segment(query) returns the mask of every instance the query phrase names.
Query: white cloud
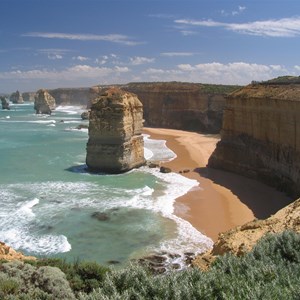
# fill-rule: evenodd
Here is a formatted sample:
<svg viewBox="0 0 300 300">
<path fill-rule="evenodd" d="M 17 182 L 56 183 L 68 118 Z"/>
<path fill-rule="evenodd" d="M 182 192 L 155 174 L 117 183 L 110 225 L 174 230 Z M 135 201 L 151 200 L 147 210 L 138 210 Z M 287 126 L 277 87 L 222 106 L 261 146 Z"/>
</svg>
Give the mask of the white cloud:
<svg viewBox="0 0 300 300">
<path fill-rule="evenodd" d="M 164 52 L 159 55 L 169 57 L 181 56 L 179 57 L 186 56 L 192 56 L 195 54 L 191 52 Z"/>
<path fill-rule="evenodd" d="M 80 56 L 75 56 L 77 57 L 72 57 L 73 60 L 86 61 L 90 59 L 88 57 Z"/>
<path fill-rule="evenodd" d="M 295 65 L 294 68 L 298 71 L 300 71 L 300 66 L 299 65 Z"/>
<path fill-rule="evenodd" d="M 300 35 L 300 17 L 293 17 L 291 18 L 285 18 L 274 20 L 257 21 L 253 22 L 243 23 L 228 23 L 218 22 L 211 20 L 195 20 L 183 19 L 175 20 L 175 23 L 179 24 L 183 24 L 192 26 L 215 27 L 220 27 L 232 31 L 244 34 L 260 36 L 279 37 L 295 37 Z"/>
<path fill-rule="evenodd" d="M 58 39 L 76 40 L 85 41 L 106 41 L 110 42 L 117 43 L 129 46 L 134 46 L 143 43 L 130 40 L 128 36 L 119 34 L 98 35 L 94 34 L 73 34 L 65 33 L 45 32 L 31 32 L 27 33 L 21 35 L 24 37 L 32 37 L 39 38 Z"/>
<path fill-rule="evenodd" d="M 242 62 L 220 63 L 222 62 L 209 62 L 211 63 L 188 64 L 180 64 L 173 68 L 167 69 L 160 67 L 146 68 L 138 72 L 131 70 L 128 66 L 118 65 L 111 67 L 97 66 L 93 66 L 86 64 L 80 64 L 60 70 L 54 69 L 34 69 L 25 71 L 21 69 L 5 72 L 0 72 L 0 86 L 3 90 L 8 88 L 7 84 L 14 85 L 13 89 L 33 90 L 43 87 L 48 88 L 80 86 L 90 86 L 99 83 L 104 84 L 123 83 L 127 83 L 133 80 L 146 81 L 178 81 L 221 84 L 249 84 L 252 80 L 257 81 L 266 80 L 280 76 L 287 75 L 294 75 L 300 72 L 300 65 L 295 65 L 289 70 L 281 65 L 271 65 Z"/>
<path fill-rule="evenodd" d="M 134 58 L 130 58 L 130 61 L 132 65 L 138 65 L 150 63 L 152 63 L 156 60 L 154 58 L 140 57 L 132 57 Z"/>
<path fill-rule="evenodd" d="M 241 14 L 246 8 L 245 6 L 238 6 L 238 9 L 231 12 L 231 13 L 233 16 Z"/>
<path fill-rule="evenodd" d="M 123 73 L 129 72 L 130 70 L 129 68 L 119 67 L 117 66 L 113 68 L 99 67 L 95 67 L 87 65 L 76 65 L 69 68 L 62 70 L 50 70 L 44 69 L 40 70 L 36 69 L 35 70 L 23 71 L 19 70 L 8 72 L 4 72 L 0 73 L 0 79 L 28 79 L 32 80 L 37 79 L 54 79 L 58 81 L 71 81 L 75 79 L 93 78 L 98 79 L 110 75 L 118 73 L 118 74 Z"/>
<path fill-rule="evenodd" d="M 59 54 L 48 54 L 48 59 L 52 60 L 56 60 L 64 58 L 63 57 L 63 56 Z"/>
</svg>

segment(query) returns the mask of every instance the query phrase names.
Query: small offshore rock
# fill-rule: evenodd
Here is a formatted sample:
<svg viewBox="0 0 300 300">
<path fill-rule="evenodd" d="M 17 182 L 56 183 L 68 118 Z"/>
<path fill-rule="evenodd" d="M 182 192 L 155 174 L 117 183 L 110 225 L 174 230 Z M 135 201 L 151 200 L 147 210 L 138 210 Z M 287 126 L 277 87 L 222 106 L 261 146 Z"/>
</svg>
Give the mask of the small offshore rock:
<svg viewBox="0 0 300 300">
<path fill-rule="evenodd" d="M 83 129 L 88 129 L 88 125 L 84 124 L 81 124 L 77 126 L 76 129 L 80 130 Z"/>
<path fill-rule="evenodd" d="M 171 173 L 172 171 L 170 168 L 162 166 L 161 168 L 160 166 L 160 172 L 163 173 Z"/>
<path fill-rule="evenodd" d="M 149 168 L 157 168 L 160 166 L 156 163 L 150 162 L 148 165 Z"/>
<path fill-rule="evenodd" d="M 89 120 L 90 112 L 91 111 L 84 111 L 81 115 L 82 120 Z"/>
<path fill-rule="evenodd" d="M 91 214 L 91 217 L 96 219 L 100 221 L 107 221 L 109 220 L 109 216 L 106 213 L 102 212 L 95 212 Z"/>
</svg>

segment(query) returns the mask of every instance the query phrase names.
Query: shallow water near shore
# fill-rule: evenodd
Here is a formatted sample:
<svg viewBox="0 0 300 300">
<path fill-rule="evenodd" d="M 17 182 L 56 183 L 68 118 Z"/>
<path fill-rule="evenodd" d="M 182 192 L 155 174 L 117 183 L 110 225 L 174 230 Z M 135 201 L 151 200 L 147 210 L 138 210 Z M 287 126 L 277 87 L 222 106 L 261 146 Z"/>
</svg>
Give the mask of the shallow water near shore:
<svg viewBox="0 0 300 300">
<path fill-rule="evenodd" d="M 198 184 L 196 181 L 188 179 L 178 174 L 162 174 L 156 169 L 145 167 L 119 175 L 90 174 L 85 171 L 86 144 L 88 137 L 87 129 L 75 129 L 80 124 L 87 124 L 80 117 L 81 109 L 74 107 L 59 107 L 51 116 L 35 115 L 32 104 L 11 105 L 11 111 L 0 111 L 0 160 L 1 164 L 0 181 L 0 220 L 1 224 L 0 239 L 16 249 L 30 255 L 43 256 L 64 257 L 68 260 L 80 259 L 91 260 L 106 264 L 110 261 L 117 261 L 124 265 L 129 259 L 143 255 L 155 250 L 175 252 L 198 251 L 211 246 L 212 241 L 193 228 L 189 223 L 173 215 L 174 200 Z M 154 160 L 170 160 L 176 155 L 166 147 L 164 141 L 151 140 L 145 135 L 145 157 Z"/>
</svg>

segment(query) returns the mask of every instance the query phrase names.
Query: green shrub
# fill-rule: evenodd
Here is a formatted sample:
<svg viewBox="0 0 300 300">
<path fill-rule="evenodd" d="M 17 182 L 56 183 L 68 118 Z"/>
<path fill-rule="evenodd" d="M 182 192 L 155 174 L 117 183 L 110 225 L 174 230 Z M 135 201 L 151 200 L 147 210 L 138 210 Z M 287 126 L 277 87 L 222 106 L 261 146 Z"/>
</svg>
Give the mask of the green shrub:
<svg viewBox="0 0 300 300">
<path fill-rule="evenodd" d="M 146 269 L 138 265 L 132 265 L 121 270 L 110 270 L 95 263 L 82 262 L 68 263 L 61 260 L 44 260 L 30 265 L 17 262 L 0 264 L 0 297 L 10 300 L 17 299 L 21 300 L 42 299 L 46 300 L 55 299 L 73 299 L 74 297 L 69 285 L 79 300 L 126 300 L 145 299 L 158 300 L 221 299 L 248 300 L 262 299 L 266 300 L 287 299 L 300 299 L 300 234 L 288 231 L 281 234 L 265 236 L 254 248 L 251 252 L 241 257 L 237 257 L 229 254 L 219 257 L 207 272 L 202 272 L 197 269 L 188 269 L 181 271 L 175 271 L 161 275 L 154 275 Z M 58 266 L 65 272 L 66 276 L 57 268 Z M 41 266 L 48 263 L 52 266 Z"/>
</svg>

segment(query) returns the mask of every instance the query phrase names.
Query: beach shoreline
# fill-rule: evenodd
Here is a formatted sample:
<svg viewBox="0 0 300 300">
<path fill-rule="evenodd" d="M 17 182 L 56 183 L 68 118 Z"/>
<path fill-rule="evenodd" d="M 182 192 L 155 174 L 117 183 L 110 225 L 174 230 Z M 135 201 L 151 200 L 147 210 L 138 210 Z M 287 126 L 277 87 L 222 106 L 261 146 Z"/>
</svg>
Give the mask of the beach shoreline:
<svg viewBox="0 0 300 300">
<path fill-rule="evenodd" d="M 178 130 L 157 128 L 144 128 L 144 133 L 150 135 L 151 139 L 166 140 L 166 146 L 172 150 L 178 157 L 168 162 L 161 162 L 161 165 L 168 167 L 174 172 L 179 173 L 188 178 L 198 181 L 199 186 L 190 190 L 188 193 L 176 199 L 174 209 L 177 216 L 191 223 L 193 227 L 210 238 L 215 242 L 220 232 L 221 233 L 243 224 L 256 218 L 265 218 L 274 213 L 281 208 L 290 203 L 291 199 L 272 188 L 251 179 L 223 171 L 211 169 L 206 167 L 208 160 L 220 138 L 216 135 L 201 134 L 194 132 L 190 132 Z"/>
</svg>

